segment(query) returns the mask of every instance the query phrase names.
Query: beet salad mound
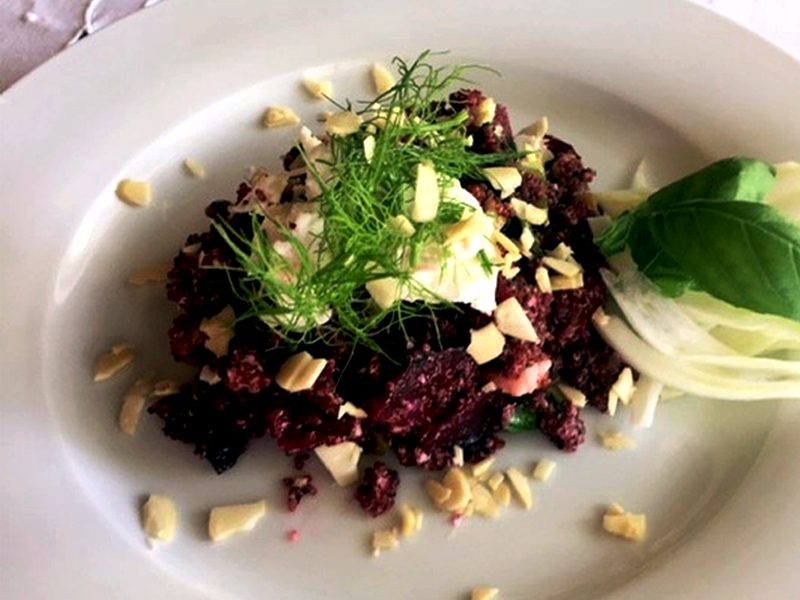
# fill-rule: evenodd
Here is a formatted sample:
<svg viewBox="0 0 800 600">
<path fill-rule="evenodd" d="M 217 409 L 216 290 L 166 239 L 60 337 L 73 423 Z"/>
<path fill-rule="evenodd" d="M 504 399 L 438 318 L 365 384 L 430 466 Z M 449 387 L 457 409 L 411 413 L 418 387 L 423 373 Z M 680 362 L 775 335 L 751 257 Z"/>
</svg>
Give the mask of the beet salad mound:
<svg viewBox="0 0 800 600">
<path fill-rule="evenodd" d="M 570 144 L 548 133 L 547 119 L 540 119 L 515 134 L 507 109 L 475 88 L 456 89 L 469 67 L 433 68 L 424 54 L 411 65 L 395 58 L 399 77 L 368 104 L 337 104 L 319 137 L 303 126 L 297 143 L 284 155 L 282 172 L 256 171 L 231 199 L 208 205 L 209 230 L 189 236 L 169 275 L 168 297 L 179 309 L 168 335 L 174 359 L 197 368 L 194 381 L 148 409 L 162 420 L 165 435 L 192 445 L 220 473 L 234 466 L 253 439 L 268 435 L 299 467 L 314 454 L 340 485 L 352 485 L 355 498 L 368 514 L 378 516 L 391 508 L 401 479 L 385 456 L 392 452 L 401 465 L 436 470 L 485 460 L 504 446 L 504 436 L 536 429 L 564 452 L 573 452 L 586 440 L 582 408 L 614 412 L 618 398 L 611 387 L 631 371 L 592 328 L 592 317 L 607 297 L 600 271 L 607 263 L 593 242 L 587 219 L 597 214 L 586 194 L 595 175 Z M 317 491 L 308 475 L 287 479 L 292 507 Z M 268 127 L 287 119 L 287 109 L 272 107 L 266 117 Z"/>
</svg>

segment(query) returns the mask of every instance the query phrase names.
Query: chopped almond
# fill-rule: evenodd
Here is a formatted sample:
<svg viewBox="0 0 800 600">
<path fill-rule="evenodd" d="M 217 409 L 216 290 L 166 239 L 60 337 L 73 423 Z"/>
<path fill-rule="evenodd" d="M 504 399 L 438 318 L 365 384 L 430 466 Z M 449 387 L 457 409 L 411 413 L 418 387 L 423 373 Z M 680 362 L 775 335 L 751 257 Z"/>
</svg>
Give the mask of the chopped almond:
<svg viewBox="0 0 800 600">
<path fill-rule="evenodd" d="M 646 538 L 646 516 L 643 514 L 635 514 L 625 511 L 618 505 L 614 503 L 607 511 L 603 517 L 603 528 L 608 532 L 632 541 L 640 542 Z"/>
<path fill-rule="evenodd" d="M 142 285 L 153 282 L 165 282 L 168 278 L 168 274 L 172 268 L 172 263 L 159 264 L 149 265 L 136 270 L 129 275 L 127 282 L 131 285 Z"/>
<path fill-rule="evenodd" d="M 533 479 L 541 481 L 547 481 L 551 476 L 556 466 L 556 463 L 548 459 L 541 459 L 536 465 L 533 471 L 532 476 Z"/>
<path fill-rule="evenodd" d="M 630 450 L 635 449 L 636 445 L 635 441 L 627 437 L 620 432 L 612 431 L 610 432 L 604 432 L 600 433 L 600 441 L 603 448 L 614 451 Z"/>
<path fill-rule="evenodd" d="M 431 165 L 422 163 L 417 166 L 416 182 L 414 192 L 414 196 L 411 207 L 410 214 L 412 220 L 416 222 L 425 222 L 432 221 L 437 216 L 440 198 L 437 174 Z"/>
<path fill-rule="evenodd" d="M 493 496 L 497 503 L 501 505 L 505 506 L 509 504 L 511 499 L 511 491 L 509 487 L 506 483 L 501 483 L 493 492 Z"/>
<path fill-rule="evenodd" d="M 186 158 L 183 163 L 185 170 L 191 175 L 196 178 L 201 179 L 206 179 L 206 169 L 201 163 L 194 159 L 190 158 Z"/>
<path fill-rule="evenodd" d="M 323 99 L 332 97 L 333 93 L 333 85 L 331 81 L 310 79 L 305 79 L 303 82 L 303 86 L 310 96 L 316 99 Z"/>
<path fill-rule="evenodd" d="M 165 542 L 169 542 L 173 539 L 177 526 L 177 511 L 174 502 L 166 496 L 155 494 L 151 494 L 142 507 L 141 511 L 142 525 L 145 532 L 152 541 Z"/>
<path fill-rule="evenodd" d="M 506 471 L 506 474 L 510 482 L 513 489 L 526 510 L 529 510 L 533 504 L 533 498 L 528 479 L 516 468 L 511 468 Z"/>
<path fill-rule="evenodd" d="M 577 276 L 571 277 L 557 275 L 551 278 L 551 286 L 553 291 L 559 291 L 579 289 L 584 288 L 584 281 L 583 274 L 579 273 Z"/>
<path fill-rule="evenodd" d="M 406 504 L 403 504 L 400 508 L 400 515 L 401 519 L 400 532 L 403 537 L 409 537 L 421 529 L 422 519 L 422 514 L 421 512 L 410 507 Z"/>
<path fill-rule="evenodd" d="M 480 127 L 485 124 L 490 123 L 494 120 L 496 111 L 496 102 L 491 98 L 484 98 L 478 106 L 474 120 L 474 127 Z"/>
<path fill-rule="evenodd" d="M 539 338 L 533 326 L 524 310 L 518 300 L 512 296 L 499 304 L 496 308 L 494 313 L 495 321 L 499 330 L 503 333 L 515 338 L 534 343 L 538 342 Z"/>
<path fill-rule="evenodd" d="M 230 306 L 226 306 L 221 312 L 210 318 L 206 318 L 201 321 L 199 328 L 200 331 L 207 336 L 204 346 L 218 357 L 227 356 L 229 344 L 234 335 L 233 326 L 235 319 L 235 314 L 233 310 Z"/>
<path fill-rule="evenodd" d="M 375 91 L 378 95 L 382 95 L 392 88 L 395 84 L 394 76 L 384 67 L 376 63 L 372 66 L 371 75 Z"/>
<path fill-rule="evenodd" d="M 426 481 L 424 485 L 426 491 L 438 508 L 442 508 L 443 504 L 449 500 L 452 495 L 452 490 L 446 487 L 437 481 L 431 479 Z"/>
<path fill-rule="evenodd" d="M 341 419 L 343 416 L 348 415 L 352 416 L 357 419 L 363 419 L 368 416 L 366 412 L 362 409 L 349 402 L 345 402 L 340 406 L 337 418 Z"/>
<path fill-rule="evenodd" d="M 493 496 L 492 492 L 481 484 L 477 482 L 472 488 L 472 498 L 475 512 L 483 516 L 494 518 L 499 514 L 499 507 Z"/>
<path fill-rule="evenodd" d="M 551 257 L 563 260 L 567 260 L 573 256 L 573 252 L 571 248 L 563 242 L 560 242 L 553 250 L 548 253 Z"/>
<path fill-rule="evenodd" d="M 575 277 L 582 272 L 582 268 L 578 263 L 551 257 L 544 257 L 541 262 L 550 269 L 568 277 Z"/>
<path fill-rule="evenodd" d="M 469 217 L 445 228 L 444 232 L 446 245 L 450 245 L 460 241 L 480 235 L 485 231 L 485 216 L 479 212 L 475 212 Z"/>
<path fill-rule="evenodd" d="M 506 198 L 512 195 L 515 190 L 522 184 L 522 177 L 518 169 L 514 167 L 489 167 L 482 170 L 483 174 L 488 180 L 492 187 L 500 192 L 501 198 Z"/>
<path fill-rule="evenodd" d="M 275 383 L 285 390 L 293 393 L 309 389 L 311 389 L 318 378 L 327 365 L 326 359 L 315 359 L 307 352 L 304 351 L 294 355 L 285 361 L 279 370 L 275 378 Z"/>
<path fill-rule="evenodd" d="M 165 379 L 155 383 L 151 395 L 155 398 L 159 398 L 177 394 L 180 390 L 180 386 L 175 382 L 171 380 Z"/>
<path fill-rule="evenodd" d="M 124 202 L 132 206 L 137 207 L 146 206 L 150 204 L 152 200 L 152 189 L 150 183 L 128 179 L 124 179 L 118 182 L 115 192 L 117 197 Z"/>
<path fill-rule="evenodd" d="M 495 457 L 489 457 L 478 463 L 472 465 L 471 469 L 473 476 L 477 478 L 482 476 L 489 472 L 489 470 L 495 461 Z"/>
<path fill-rule="evenodd" d="M 358 481 L 358 463 L 362 452 L 362 448 L 352 441 L 348 441 L 330 446 L 323 446 L 317 447 L 314 451 L 322 463 L 332 476 L 338 485 L 343 487 L 351 485 Z"/>
<path fill-rule="evenodd" d="M 326 132 L 331 135 L 342 136 L 350 135 L 358 131 L 362 123 L 362 117 L 351 111 L 343 111 L 332 115 L 326 120 L 325 125 Z"/>
<path fill-rule="evenodd" d="M 472 590 L 471 596 L 471 600 L 494 600 L 499 593 L 499 589 L 495 588 L 477 588 Z"/>
<path fill-rule="evenodd" d="M 122 431 L 130 436 L 134 435 L 136 430 L 141 413 L 143 411 L 146 400 L 144 396 L 125 396 L 123 402 L 119 418 L 119 424 Z"/>
<path fill-rule="evenodd" d="M 300 123 L 300 117 L 290 108 L 282 106 L 272 106 L 267 109 L 264 118 L 264 125 L 268 128 L 274 128 L 294 125 Z"/>
<path fill-rule="evenodd" d="M 587 402 L 586 396 L 578 389 L 563 383 L 557 386 L 563 395 L 574 405 L 578 407 L 585 407 Z"/>
<path fill-rule="evenodd" d="M 464 467 L 464 454 L 463 449 L 459 446 L 455 444 L 454 449 L 453 465 L 459 467 Z"/>
<path fill-rule="evenodd" d="M 366 159 L 370 164 L 374 155 L 375 147 L 375 138 L 372 134 L 364 138 L 363 143 L 364 154 Z"/>
<path fill-rule="evenodd" d="M 391 530 L 378 530 L 373 533 L 372 544 L 373 552 L 373 556 L 378 557 L 381 552 L 395 550 L 399 545 L 399 541 L 397 537 L 397 531 L 393 529 Z"/>
<path fill-rule="evenodd" d="M 489 477 L 487 481 L 487 486 L 493 491 L 497 490 L 498 487 L 504 482 L 505 478 L 504 473 L 496 472 Z"/>
<path fill-rule="evenodd" d="M 409 219 L 404 215 L 397 215 L 389 219 L 387 225 L 391 228 L 407 237 L 411 237 L 415 233 L 416 229 Z"/>
<path fill-rule="evenodd" d="M 494 323 L 490 324 L 480 329 L 470 331 L 471 339 L 469 346 L 467 348 L 467 353 L 480 365 L 487 363 L 501 355 L 505 346 L 505 338 L 501 332 Z"/>
<path fill-rule="evenodd" d="M 533 225 L 544 225 L 548 220 L 548 208 L 541 208 L 517 198 L 513 197 L 509 200 L 513 210 L 518 218 Z"/>
<path fill-rule="evenodd" d="M 518 134 L 530 136 L 536 138 L 543 138 L 547 133 L 549 126 L 548 118 L 545 116 L 538 119 L 521 130 Z"/>
<path fill-rule="evenodd" d="M 97 363 L 95 369 L 94 381 L 97 382 L 107 380 L 131 362 L 134 357 L 134 352 L 132 346 L 125 344 L 120 344 L 112 347 L 111 351 L 100 358 Z"/>
<path fill-rule="evenodd" d="M 217 371 L 216 371 L 208 365 L 204 365 L 201 370 L 198 376 L 199 380 L 210 385 L 215 385 L 222 381 L 221 377 Z"/>
<path fill-rule="evenodd" d="M 553 291 L 550 278 L 548 272 L 546 268 L 539 266 L 535 271 L 535 279 L 539 288 L 542 293 L 552 293 Z"/>
<path fill-rule="evenodd" d="M 462 511 L 466 509 L 472 498 L 471 486 L 464 472 L 459 467 L 455 467 L 448 470 L 443 480 L 443 485 L 452 491 L 452 495 L 442 505 L 445 510 L 452 511 Z"/>
<path fill-rule="evenodd" d="M 622 402 L 624 406 L 628 406 L 635 390 L 632 371 L 630 367 L 625 367 L 620 374 L 618 378 L 611 388 L 609 395 L 613 394 L 617 396 L 618 400 Z"/>
<path fill-rule="evenodd" d="M 220 541 L 238 533 L 252 530 L 256 525 L 266 514 L 266 504 L 265 499 L 252 503 L 222 506 L 212 508 L 209 517 L 208 528 L 209 536 L 215 542 Z"/>
</svg>

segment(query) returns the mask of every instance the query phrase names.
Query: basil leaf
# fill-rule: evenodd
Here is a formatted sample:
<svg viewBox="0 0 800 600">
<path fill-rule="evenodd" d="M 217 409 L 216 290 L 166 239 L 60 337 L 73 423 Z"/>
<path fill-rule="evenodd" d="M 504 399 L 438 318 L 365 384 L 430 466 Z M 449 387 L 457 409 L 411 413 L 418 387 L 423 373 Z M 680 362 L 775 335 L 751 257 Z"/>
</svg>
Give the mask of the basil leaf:
<svg viewBox="0 0 800 600">
<path fill-rule="evenodd" d="M 679 264 L 667 255 L 650 233 L 648 217 L 644 216 L 635 220 L 630 229 L 628 240 L 631 250 L 631 254 L 639 269 L 643 273 L 658 286 L 664 295 L 673 298 L 683 295 L 692 284 L 692 281 Z"/>
<path fill-rule="evenodd" d="M 531 409 L 524 406 L 518 406 L 513 415 L 505 426 L 505 431 L 513 433 L 534 430 L 538 428 L 538 414 L 531 410 Z"/>
<path fill-rule="evenodd" d="M 637 217 L 638 212 L 625 212 L 613 220 L 593 241 L 604 256 L 611 256 L 624 250 L 628 242 L 628 238 L 631 228 Z"/>
<path fill-rule="evenodd" d="M 757 312 L 778 315 L 800 321 L 800 229 L 771 206 L 757 203 L 714 199 L 700 199 L 682 202 L 661 210 L 655 208 L 648 213 L 647 224 L 653 241 L 699 288 L 728 303 Z"/>
<path fill-rule="evenodd" d="M 747 158 L 733 157 L 718 161 L 696 172 L 674 182 L 654 193 L 644 206 L 645 210 L 665 208 L 674 204 L 700 198 L 709 198 L 757 202 L 761 202 L 766 194 L 774 185 L 776 171 L 772 165 L 763 161 Z"/>
</svg>

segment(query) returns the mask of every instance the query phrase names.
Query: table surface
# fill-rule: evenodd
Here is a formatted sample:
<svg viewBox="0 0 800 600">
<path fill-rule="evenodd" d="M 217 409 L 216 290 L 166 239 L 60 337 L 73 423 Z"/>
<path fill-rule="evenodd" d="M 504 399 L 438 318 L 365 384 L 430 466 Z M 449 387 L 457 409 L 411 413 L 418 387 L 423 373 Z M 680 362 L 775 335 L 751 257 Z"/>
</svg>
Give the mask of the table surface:
<svg viewBox="0 0 800 600">
<path fill-rule="evenodd" d="M 73 43 L 79 43 L 82 38 L 138 10 L 145 9 L 163 0 L 0 0 L 0 91 L 4 90 L 51 57 Z M 692 0 L 729 18 L 748 28 L 800 59 L 800 0 Z"/>
</svg>

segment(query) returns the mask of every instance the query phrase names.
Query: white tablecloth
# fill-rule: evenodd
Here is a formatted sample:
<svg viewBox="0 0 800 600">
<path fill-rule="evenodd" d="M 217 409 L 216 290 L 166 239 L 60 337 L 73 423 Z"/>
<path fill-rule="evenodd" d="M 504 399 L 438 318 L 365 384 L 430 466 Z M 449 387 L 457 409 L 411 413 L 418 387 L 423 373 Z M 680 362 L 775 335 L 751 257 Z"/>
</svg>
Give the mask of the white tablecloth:
<svg viewBox="0 0 800 600">
<path fill-rule="evenodd" d="M 160 0 L 0 0 L 0 92 L 71 43 L 78 43 L 81 36 L 91 33 L 133 12 L 154 4 Z M 724 15 L 751 29 L 800 59 L 800 0 L 695 0 L 696 2 Z"/>
</svg>

